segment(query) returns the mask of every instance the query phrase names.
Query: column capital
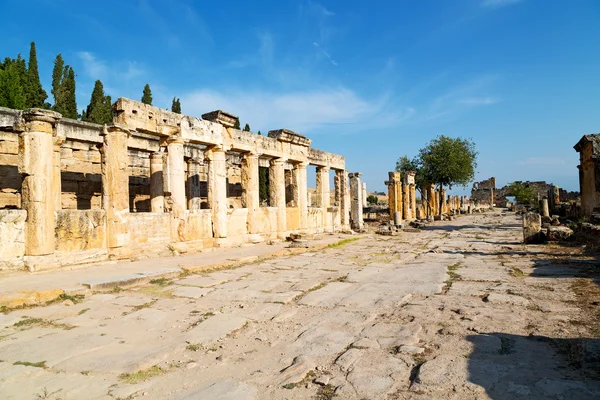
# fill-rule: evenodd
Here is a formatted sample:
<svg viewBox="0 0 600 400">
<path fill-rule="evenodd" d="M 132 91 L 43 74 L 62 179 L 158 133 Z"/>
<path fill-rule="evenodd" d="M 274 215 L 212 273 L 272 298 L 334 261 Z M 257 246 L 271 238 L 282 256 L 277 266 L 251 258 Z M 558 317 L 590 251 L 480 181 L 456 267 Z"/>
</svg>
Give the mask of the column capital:
<svg viewBox="0 0 600 400">
<path fill-rule="evenodd" d="M 358 172 L 353 172 L 355 173 L 350 173 L 348 174 L 349 178 L 360 178 L 362 175 L 362 173 Z"/>
<path fill-rule="evenodd" d="M 130 136 L 131 132 L 127 126 L 122 124 L 113 124 L 109 125 L 104 125 L 103 131 L 100 136 L 105 136 L 110 133 L 122 133 L 128 135 L 126 136 Z"/>
<path fill-rule="evenodd" d="M 317 171 L 328 172 L 330 171 L 330 167 L 326 166 L 317 166 Z"/>
<path fill-rule="evenodd" d="M 259 155 L 258 153 L 253 151 L 249 151 L 249 152 L 242 153 L 241 156 L 246 159 L 253 158 L 259 159 Z"/>
<path fill-rule="evenodd" d="M 188 141 L 187 140 L 179 136 L 168 136 L 164 141 L 167 145 L 174 144 L 184 144 Z"/>
<path fill-rule="evenodd" d="M 158 151 L 154 152 L 150 154 L 150 159 L 153 160 L 160 160 L 162 163 L 163 158 L 165 154 L 163 150 L 161 149 Z"/>
<path fill-rule="evenodd" d="M 274 166 L 278 165 L 282 165 L 288 160 L 281 158 L 274 158 L 270 160 L 270 165 Z"/>
<path fill-rule="evenodd" d="M 22 117 L 25 123 L 24 124 L 24 132 L 41 132 L 53 134 L 57 123 L 62 118 L 62 114 L 49 110 L 35 108 L 23 110 Z"/>
<path fill-rule="evenodd" d="M 299 163 L 294 163 L 293 166 L 294 169 L 306 169 L 308 167 L 309 163 L 307 162 L 297 162 Z"/>
</svg>

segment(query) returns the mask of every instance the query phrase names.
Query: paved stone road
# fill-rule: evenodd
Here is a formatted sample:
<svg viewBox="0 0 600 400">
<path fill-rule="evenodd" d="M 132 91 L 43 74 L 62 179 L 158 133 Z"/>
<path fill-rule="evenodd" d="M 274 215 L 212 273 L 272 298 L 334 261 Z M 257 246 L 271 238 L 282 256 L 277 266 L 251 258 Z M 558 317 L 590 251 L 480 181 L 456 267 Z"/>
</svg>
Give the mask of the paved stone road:
<svg viewBox="0 0 600 400">
<path fill-rule="evenodd" d="M 583 339 L 589 332 L 575 323 L 581 315 L 570 285 L 579 279 L 577 266 L 566 266 L 549 255 L 550 246 L 520 246 L 520 225 L 515 214 L 488 213 L 433 225 L 420 232 L 406 232 L 394 237 L 362 235 L 355 241 L 341 246 L 205 274 L 193 274 L 170 281 L 159 280 L 140 288 L 96 294 L 43 307 L 13 311 L 0 317 L 0 398 L 5 399 L 252 399 L 330 399 L 406 399 L 600 399 L 600 381 L 583 363 L 599 347 L 596 339 Z M 571 264 L 586 262 L 572 257 Z"/>
</svg>

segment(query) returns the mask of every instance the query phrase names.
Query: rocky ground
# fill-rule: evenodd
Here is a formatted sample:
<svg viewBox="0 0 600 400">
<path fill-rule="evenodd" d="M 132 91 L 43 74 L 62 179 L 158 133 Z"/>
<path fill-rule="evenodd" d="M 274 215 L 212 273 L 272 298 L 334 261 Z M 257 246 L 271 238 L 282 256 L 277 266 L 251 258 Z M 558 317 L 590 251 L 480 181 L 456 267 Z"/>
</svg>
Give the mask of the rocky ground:
<svg viewBox="0 0 600 400">
<path fill-rule="evenodd" d="M 552 245 L 523 246 L 519 218 L 511 213 L 494 212 L 435 223 L 420 232 L 403 232 L 398 236 L 359 235 L 326 249 L 213 272 L 156 280 L 146 286 L 81 297 L 66 297 L 50 306 L 17 310 L 0 314 L 0 399 L 333 399 L 600 399 L 600 326 L 598 322 L 600 274 L 594 258 L 581 256 L 581 248 Z"/>
</svg>

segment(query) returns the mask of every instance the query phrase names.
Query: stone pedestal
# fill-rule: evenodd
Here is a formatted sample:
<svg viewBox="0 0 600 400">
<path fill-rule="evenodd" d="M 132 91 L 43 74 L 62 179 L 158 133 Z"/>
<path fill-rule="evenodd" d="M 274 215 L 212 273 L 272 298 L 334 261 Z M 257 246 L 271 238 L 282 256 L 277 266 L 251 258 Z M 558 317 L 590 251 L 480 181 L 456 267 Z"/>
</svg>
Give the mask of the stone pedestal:
<svg viewBox="0 0 600 400">
<path fill-rule="evenodd" d="M 209 161 L 208 174 L 208 202 L 212 213 L 213 231 L 213 238 L 227 238 L 227 180 L 226 153 L 222 147 L 215 146 L 207 150 L 205 158 Z"/>
<path fill-rule="evenodd" d="M 185 179 L 184 150 L 184 140 L 179 137 L 170 137 L 167 141 L 167 147 L 169 183 L 169 192 L 172 204 L 172 211 L 176 213 L 182 213 L 186 208 Z"/>
<path fill-rule="evenodd" d="M 316 176 L 316 198 L 317 206 L 321 208 L 326 209 L 330 206 L 330 194 L 329 173 L 330 169 L 327 167 L 317 167 Z"/>
<path fill-rule="evenodd" d="M 350 183 L 350 193 L 351 203 L 350 224 L 352 229 L 359 232 L 364 231 L 363 212 L 362 187 L 360 177 L 363 175 L 360 173 L 349 173 Z"/>
<path fill-rule="evenodd" d="M 294 199 L 296 202 L 298 208 L 299 224 L 300 229 L 306 229 L 307 227 L 308 208 L 307 169 L 307 163 L 296 163 L 292 171 L 292 178 L 294 189 Z"/>
<path fill-rule="evenodd" d="M 164 213 L 164 197 L 163 164 L 164 152 L 157 152 L 150 155 L 150 195 L 151 211 L 157 213 Z"/>
<path fill-rule="evenodd" d="M 53 190 L 57 178 L 54 166 L 54 145 L 53 140 L 56 124 L 61 117 L 60 113 L 39 109 L 30 109 L 23 112 L 23 117 L 25 121 L 25 131 L 19 136 L 19 172 L 23 174 L 22 193 L 22 208 L 27 211 L 27 218 L 25 222 L 25 256 L 37 256 L 51 254 L 55 252 L 55 216 L 54 212 L 57 200 Z"/>
<path fill-rule="evenodd" d="M 277 207 L 277 229 L 278 237 L 284 238 L 287 230 L 286 221 L 285 183 L 284 162 L 282 159 L 273 159 L 270 163 L 269 177 L 270 205 L 273 207 Z"/>
<path fill-rule="evenodd" d="M 523 236 L 525 244 L 532 244 L 541 243 L 544 238 L 541 229 L 542 222 L 541 221 L 541 217 L 538 213 L 528 212 L 523 215 Z"/>
<path fill-rule="evenodd" d="M 548 201 L 548 199 L 540 199 L 539 201 L 539 205 L 540 213 L 542 217 L 550 217 Z"/>
<path fill-rule="evenodd" d="M 242 207 L 246 207 L 248 212 L 247 219 L 247 227 L 248 233 L 253 234 L 261 232 L 257 222 L 257 214 L 260 210 L 259 183 L 259 156 L 254 153 L 246 153 L 242 155 L 241 170 L 242 199 Z"/>
<path fill-rule="evenodd" d="M 130 211 L 129 206 L 129 187 L 128 144 L 129 131 L 126 127 L 118 125 L 112 125 L 105 128 L 103 135 L 103 145 L 101 149 L 102 161 L 102 206 L 106 213 L 107 227 L 107 243 L 110 255 L 117 258 L 124 258 L 130 256 L 128 247 L 130 239 L 128 220 Z"/>
</svg>

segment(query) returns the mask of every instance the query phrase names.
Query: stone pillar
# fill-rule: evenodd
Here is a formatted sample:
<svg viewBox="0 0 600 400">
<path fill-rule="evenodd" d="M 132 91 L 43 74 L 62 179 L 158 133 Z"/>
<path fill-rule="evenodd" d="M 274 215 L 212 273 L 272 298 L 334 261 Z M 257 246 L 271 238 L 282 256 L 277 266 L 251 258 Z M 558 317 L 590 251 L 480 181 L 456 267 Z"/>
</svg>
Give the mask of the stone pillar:
<svg viewBox="0 0 600 400">
<path fill-rule="evenodd" d="M 284 238 L 287 229 L 286 222 L 285 182 L 284 163 L 282 159 L 272 159 L 270 163 L 269 178 L 270 206 L 277 207 L 277 233 L 280 238 Z"/>
<path fill-rule="evenodd" d="M 167 139 L 169 186 L 170 195 L 172 202 L 172 210 L 177 213 L 186 210 L 185 179 L 184 156 L 184 140 L 179 137 L 170 137 Z"/>
<path fill-rule="evenodd" d="M 414 184 L 410 184 L 409 189 L 411 203 L 410 208 L 411 206 L 411 213 L 412 219 L 416 219 L 417 218 L 416 211 L 416 185 Z"/>
<path fill-rule="evenodd" d="M 61 165 L 61 156 L 60 149 L 62 144 L 65 140 L 65 137 L 61 136 L 53 136 L 53 172 L 54 182 L 53 186 L 54 198 L 54 210 L 62 210 L 62 188 Z"/>
<path fill-rule="evenodd" d="M 340 222 L 342 230 L 346 230 L 350 229 L 350 202 L 348 183 L 348 175 L 346 170 L 336 170 L 336 175 L 338 178 L 340 194 L 341 195 L 339 208 L 340 210 Z"/>
<path fill-rule="evenodd" d="M 150 156 L 150 185 L 151 207 L 151 211 L 157 213 L 164 213 L 164 195 L 163 160 L 164 154 L 162 151 L 153 153 Z"/>
<path fill-rule="evenodd" d="M 395 213 L 398 212 L 402 215 L 403 206 L 402 205 L 402 185 L 400 177 L 400 172 L 389 172 L 389 181 L 384 182 L 388 187 L 388 201 L 390 212 L 390 220 L 394 223 Z"/>
<path fill-rule="evenodd" d="M 292 172 L 292 177 L 294 188 L 294 199 L 296 202 L 298 208 L 299 222 L 299 228 L 304 229 L 308 228 L 307 224 L 308 206 L 307 176 L 307 167 L 308 163 L 295 163 Z"/>
<path fill-rule="evenodd" d="M 549 211 L 548 199 L 540 199 L 539 201 L 539 205 L 540 213 L 542 217 L 548 217 L 550 216 Z"/>
<path fill-rule="evenodd" d="M 317 206 L 326 210 L 330 205 L 330 195 L 329 172 L 330 168 L 326 167 L 317 167 L 316 176 L 316 196 Z"/>
<path fill-rule="evenodd" d="M 440 190 L 440 194 L 441 206 L 440 215 L 446 213 L 447 213 L 447 196 L 445 188 Z"/>
<path fill-rule="evenodd" d="M 403 219 L 405 220 L 409 220 L 413 217 L 411 215 L 410 202 L 410 195 L 409 191 L 410 189 L 409 185 L 405 184 L 402 187 Z"/>
<path fill-rule="evenodd" d="M 56 199 L 53 190 L 56 177 L 54 165 L 54 156 L 53 137 L 56 125 L 61 115 L 55 112 L 41 109 L 30 109 L 23 112 L 23 117 L 25 121 L 25 131 L 19 136 L 19 172 L 23 174 L 22 193 L 22 208 L 27 211 L 27 218 L 25 224 L 25 256 L 37 256 L 51 254 L 55 251 L 55 211 Z"/>
<path fill-rule="evenodd" d="M 259 174 L 259 156 L 255 153 L 246 153 L 242 155 L 241 168 L 242 202 L 242 207 L 247 208 L 247 229 L 248 233 L 253 234 L 261 232 L 257 220 L 257 213 L 260 212 Z"/>
<path fill-rule="evenodd" d="M 212 213 L 213 235 L 214 238 L 227 238 L 227 180 L 226 153 L 222 147 L 215 146 L 206 151 L 206 157 L 209 161 L 208 176 L 208 202 Z"/>
<path fill-rule="evenodd" d="M 127 145 L 129 132 L 125 126 L 117 125 L 112 125 L 104 128 L 104 139 L 101 151 L 102 157 L 102 206 L 106 213 L 107 227 L 107 243 L 110 255 L 119 258 L 124 258 L 129 256 L 128 244 L 130 239 L 128 219 L 130 211 L 129 204 L 129 182 L 128 149 Z"/>
<path fill-rule="evenodd" d="M 368 206 L 367 197 L 367 191 L 366 182 L 362 182 L 362 193 L 363 207 L 367 207 Z"/>
<path fill-rule="evenodd" d="M 362 188 L 360 177 L 362 176 L 362 173 L 349 173 L 350 183 L 351 211 L 350 222 L 351 228 L 356 231 L 360 232 L 364 230 L 363 213 Z"/>
<path fill-rule="evenodd" d="M 428 218 L 432 218 L 435 214 L 435 200 L 434 185 L 432 184 L 427 184 L 426 186 L 427 206 L 426 214 Z"/>
<path fill-rule="evenodd" d="M 201 164 L 198 160 L 194 159 L 189 159 L 187 163 L 187 206 L 188 210 L 197 210 L 201 209 L 201 201 L 200 180 L 200 176 Z"/>
<path fill-rule="evenodd" d="M 541 231 L 541 217 L 538 213 L 528 212 L 523 215 L 523 228 L 524 244 L 533 244 L 542 242 L 544 238 Z"/>
</svg>

